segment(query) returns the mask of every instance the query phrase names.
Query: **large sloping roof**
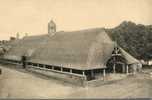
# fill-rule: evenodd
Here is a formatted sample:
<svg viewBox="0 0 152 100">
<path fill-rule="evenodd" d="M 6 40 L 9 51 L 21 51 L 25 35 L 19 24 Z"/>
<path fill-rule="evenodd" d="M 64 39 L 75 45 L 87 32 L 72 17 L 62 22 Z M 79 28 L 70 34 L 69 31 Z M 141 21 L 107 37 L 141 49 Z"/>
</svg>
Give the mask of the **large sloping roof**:
<svg viewBox="0 0 152 100">
<path fill-rule="evenodd" d="M 139 63 L 139 61 L 131 55 L 125 51 L 125 50 L 120 47 L 119 49 L 120 49 L 122 56 L 126 59 L 126 63 L 129 64 Z"/>
<path fill-rule="evenodd" d="M 23 55 L 29 56 L 28 60 L 32 62 L 39 63 L 54 65 L 60 66 L 69 67 L 77 69 L 83 69 L 98 68 L 103 67 L 105 63 L 109 58 L 113 49 L 114 46 L 112 41 L 102 28 L 98 28 L 100 29 L 91 29 L 78 31 L 68 32 L 60 31 L 62 32 L 56 32 L 55 35 L 51 36 L 48 34 L 36 36 L 31 36 L 18 40 L 15 41 L 10 44 L 12 47 L 10 51 L 4 55 L 5 58 L 10 59 L 20 60 Z"/>
<path fill-rule="evenodd" d="M 114 43 L 113 42 L 108 35 L 104 30 L 105 29 L 98 28 L 94 29 L 90 29 L 77 31 L 67 32 L 62 31 L 54 33 L 56 34 L 52 36 L 48 34 L 36 36 L 32 36 L 24 37 L 23 39 L 15 40 L 16 41 L 9 43 L 12 47 L 4 56 L 4 58 L 17 60 L 21 60 L 21 56 L 25 55 L 28 56 L 28 61 L 37 63 L 53 65 L 58 66 L 62 66 L 75 69 L 87 69 L 104 68 L 107 61 L 111 56 L 114 47 Z"/>
</svg>

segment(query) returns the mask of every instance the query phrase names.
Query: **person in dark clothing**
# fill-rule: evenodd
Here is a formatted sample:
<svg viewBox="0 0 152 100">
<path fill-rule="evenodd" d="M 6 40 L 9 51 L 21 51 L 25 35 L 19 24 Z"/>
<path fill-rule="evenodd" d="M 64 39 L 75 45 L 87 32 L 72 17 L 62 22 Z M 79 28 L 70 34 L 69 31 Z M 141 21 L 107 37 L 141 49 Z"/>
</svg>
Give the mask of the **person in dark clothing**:
<svg viewBox="0 0 152 100">
<path fill-rule="evenodd" d="M 22 56 L 22 64 L 23 68 L 26 68 L 26 56 Z"/>
<path fill-rule="evenodd" d="M 0 74 L 2 74 L 2 70 L 0 68 Z"/>
</svg>

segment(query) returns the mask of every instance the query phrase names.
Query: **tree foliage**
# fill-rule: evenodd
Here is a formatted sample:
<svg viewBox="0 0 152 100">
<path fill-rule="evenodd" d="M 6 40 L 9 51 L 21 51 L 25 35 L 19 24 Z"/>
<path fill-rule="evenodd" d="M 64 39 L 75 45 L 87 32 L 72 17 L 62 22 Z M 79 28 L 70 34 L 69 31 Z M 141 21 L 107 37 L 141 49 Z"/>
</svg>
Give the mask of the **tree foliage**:
<svg viewBox="0 0 152 100">
<path fill-rule="evenodd" d="M 130 54 L 139 59 L 142 59 L 147 60 L 152 58 L 152 25 L 148 25 L 136 24 L 132 22 L 129 21 L 125 21 L 123 22 L 118 26 L 112 29 L 106 29 L 106 32 L 107 30 L 109 34 L 112 39 L 118 43 L 118 45 L 119 45 L 124 49 L 130 53 Z"/>
</svg>

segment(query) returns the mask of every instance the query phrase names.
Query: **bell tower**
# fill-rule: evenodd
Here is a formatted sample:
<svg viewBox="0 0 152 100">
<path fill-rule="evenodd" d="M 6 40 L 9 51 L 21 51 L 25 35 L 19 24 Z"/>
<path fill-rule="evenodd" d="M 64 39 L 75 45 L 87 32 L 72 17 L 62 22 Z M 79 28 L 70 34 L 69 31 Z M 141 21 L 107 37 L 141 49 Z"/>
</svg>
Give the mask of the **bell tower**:
<svg viewBox="0 0 152 100">
<path fill-rule="evenodd" d="M 53 35 L 55 34 L 56 30 L 56 25 L 54 21 L 52 19 L 48 24 L 48 34 Z"/>
</svg>

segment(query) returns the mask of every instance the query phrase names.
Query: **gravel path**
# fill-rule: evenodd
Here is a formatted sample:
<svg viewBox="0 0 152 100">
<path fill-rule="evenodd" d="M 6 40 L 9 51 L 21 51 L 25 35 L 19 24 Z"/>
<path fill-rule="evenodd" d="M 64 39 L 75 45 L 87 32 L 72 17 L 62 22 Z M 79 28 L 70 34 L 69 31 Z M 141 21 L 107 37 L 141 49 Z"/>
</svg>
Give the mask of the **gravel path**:
<svg viewBox="0 0 152 100">
<path fill-rule="evenodd" d="M 149 74 L 138 74 L 135 76 L 131 77 L 127 77 L 126 79 L 119 81 L 118 81 L 115 83 L 104 85 L 97 87 L 84 87 L 86 88 L 66 84 L 66 83 L 52 79 L 49 79 L 37 76 L 30 73 L 19 71 L 18 71 L 14 69 L 7 68 L 0 66 L 1 70 L 2 68 L 2 73 L 0 76 L 0 97 L 3 98 L 111 98 L 111 97 L 115 98 L 142 97 L 152 97 L 152 79 Z"/>
</svg>

